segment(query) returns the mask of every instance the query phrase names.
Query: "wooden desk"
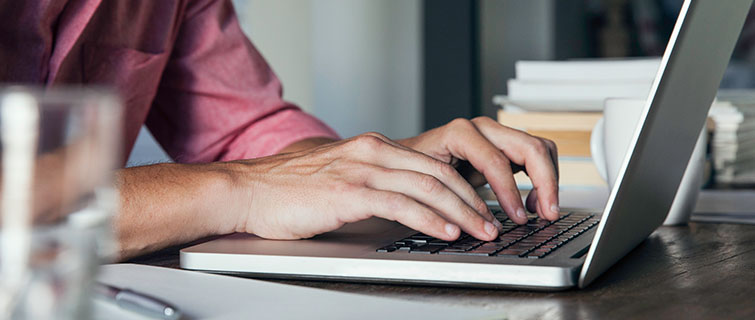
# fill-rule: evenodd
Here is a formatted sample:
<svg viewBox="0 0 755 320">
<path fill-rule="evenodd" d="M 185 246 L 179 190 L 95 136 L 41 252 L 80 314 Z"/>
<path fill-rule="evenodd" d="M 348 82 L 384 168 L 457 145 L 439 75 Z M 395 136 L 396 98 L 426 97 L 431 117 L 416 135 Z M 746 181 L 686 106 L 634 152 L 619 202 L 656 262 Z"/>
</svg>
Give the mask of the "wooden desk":
<svg viewBox="0 0 755 320">
<path fill-rule="evenodd" d="M 450 305 L 470 306 L 499 310 L 506 319 L 619 319 L 623 318 L 702 319 L 755 319 L 755 225 L 693 223 L 683 227 L 662 227 L 586 289 L 552 293 L 494 290 L 322 282 L 306 281 L 278 281 L 284 283 L 349 292 Z M 131 262 L 174 267 L 178 267 L 178 248 L 173 248 L 136 259 Z"/>
</svg>

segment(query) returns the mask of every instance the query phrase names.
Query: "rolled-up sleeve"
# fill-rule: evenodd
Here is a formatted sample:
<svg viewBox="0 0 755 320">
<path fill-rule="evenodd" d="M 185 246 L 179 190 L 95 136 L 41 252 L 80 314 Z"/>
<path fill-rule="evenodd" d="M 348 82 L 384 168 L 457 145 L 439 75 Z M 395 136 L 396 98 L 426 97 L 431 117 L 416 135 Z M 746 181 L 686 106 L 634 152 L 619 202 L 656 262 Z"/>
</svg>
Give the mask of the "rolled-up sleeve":
<svg viewBox="0 0 755 320">
<path fill-rule="evenodd" d="M 303 139 L 318 137 L 338 138 L 337 134 L 322 122 L 282 99 L 281 84 L 264 59 L 242 32 L 230 1 L 222 0 L 206 0 L 202 1 L 190 1 L 183 16 L 169 61 L 164 71 L 156 97 L 146 120 L 147 126 L 169 155 L 179 162 L 191 163 L 253 158 L 274 154 L 290 144 Z"/>
</svg>

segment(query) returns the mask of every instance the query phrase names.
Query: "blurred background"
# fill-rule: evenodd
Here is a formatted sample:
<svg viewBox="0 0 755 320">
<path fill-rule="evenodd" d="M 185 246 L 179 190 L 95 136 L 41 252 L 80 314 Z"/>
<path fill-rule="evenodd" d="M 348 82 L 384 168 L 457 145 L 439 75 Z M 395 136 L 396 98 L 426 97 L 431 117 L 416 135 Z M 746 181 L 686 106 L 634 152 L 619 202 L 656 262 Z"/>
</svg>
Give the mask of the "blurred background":
<svg viewBox="0 0 755 320">
<path fill-rule="evenodd" d="M 367 131 L 379 131 L 392 138 L 403 138 L 440 125 L 456 117 L 494 116 L 499 107 L 492 103 L 492 96 L 506 93 L 506 80 L 514 77 L 514 62 L 520 60 L 557 60 L 598 57 L 627 57 L 658 56 L 662 54 L 683 0 L 468 0 L 233 0 L 243 29 L 269 62 L 284 84 L 284 97 L 325 121 L 345 138 Z M 752 47 L 755 40 L 755 24 L 748 22 L 722 86 L 732 88 L 755 88 L 755 54 Z M 129 161 L 130 166 L 170 160 L 153 141 L 147 131 L 143 130 Z"/>
</svg>

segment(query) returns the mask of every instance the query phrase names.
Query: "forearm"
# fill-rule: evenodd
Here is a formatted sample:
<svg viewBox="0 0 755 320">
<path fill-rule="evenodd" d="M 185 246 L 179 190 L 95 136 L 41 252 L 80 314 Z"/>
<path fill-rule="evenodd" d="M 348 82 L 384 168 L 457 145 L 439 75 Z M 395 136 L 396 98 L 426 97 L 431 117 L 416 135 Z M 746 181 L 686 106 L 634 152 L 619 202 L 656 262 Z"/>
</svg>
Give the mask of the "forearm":
<svg viewBox="0 0 755 320">
<path fill-rule="evenodd" d="M 115 229 L 120 247 L 119 258 L 123 260 L 173 245 L 181 244 L 207 236 L 232 233 L 240 223 L 240 212 L 244 212 L 251 200 L 251 191 L 240 188 L 234 181 L 240 178 L 239 168 L 231 163 L 218 162 L 207 164 L 161 164 L 123 169 L 116 174 L 116 184 L 121 196 L 119 213 L 114 222 Z M 312 148 L 335 141 L 329 138 L 311 138 L 298 141 L 284 148 L 280 153 L 295 152 Z"/>
<path fill-rule="evenodd" d="M 233 177 L 221 162 L 211 164 L 162 164 L 130 168 L 121 170 L 116 174 L 116 184 L 121 196 L 120 211 L 114 222 L 115 229 L 120 246 L 120 259 L 126 259 L 169 246 L 187 242 L 211 235 L 232 233 L 237 222 L 235 217 L 245 197 L 233 189 Z"/>
</svg>

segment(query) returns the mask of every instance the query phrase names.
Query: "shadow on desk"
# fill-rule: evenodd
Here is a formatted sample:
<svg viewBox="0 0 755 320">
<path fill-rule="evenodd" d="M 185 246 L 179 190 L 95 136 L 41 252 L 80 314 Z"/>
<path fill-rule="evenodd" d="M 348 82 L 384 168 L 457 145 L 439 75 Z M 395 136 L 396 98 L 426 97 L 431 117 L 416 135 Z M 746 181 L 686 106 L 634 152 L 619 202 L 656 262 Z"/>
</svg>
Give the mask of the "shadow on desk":
<svg viewBox="0 0 755 320">
<path fill-rule="evenodd" d="M 588 319 L 619 318 L 710 319 L 755 319 L 755 271 L 755 225 L 693 223 L 682 227 L 661 227 L 586 289 L 551 293 L 519 291 L 345 283 L 341 282 L 277 280 L 277 282 L 349 292 L 450 305 L 471 306 L 497 310 L 510 319 Z M 178 246 L 135 259 L 130 262 L 178 268 Z"/>
</svg>

